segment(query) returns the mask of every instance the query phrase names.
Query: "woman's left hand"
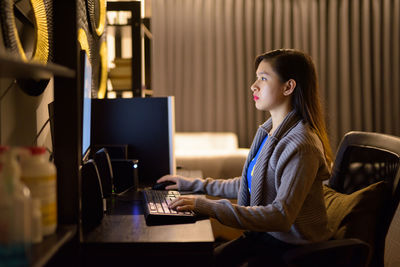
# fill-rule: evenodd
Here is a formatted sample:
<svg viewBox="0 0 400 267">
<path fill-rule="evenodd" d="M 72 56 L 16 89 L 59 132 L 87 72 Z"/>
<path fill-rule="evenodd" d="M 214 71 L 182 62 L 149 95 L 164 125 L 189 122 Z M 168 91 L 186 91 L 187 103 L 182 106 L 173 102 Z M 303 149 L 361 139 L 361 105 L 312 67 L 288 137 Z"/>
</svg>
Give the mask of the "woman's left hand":
<svg viewBox="0 0 400 267">
<path fill-rule="evenodd" d="M 180 196 L 180 197 L 174 200 L 169 204 L 169 208 L 175 209 L 178 211 L 193 211 L 195 207 L 195 205 L 196 197 L 186 196 Z"/>
</svg>

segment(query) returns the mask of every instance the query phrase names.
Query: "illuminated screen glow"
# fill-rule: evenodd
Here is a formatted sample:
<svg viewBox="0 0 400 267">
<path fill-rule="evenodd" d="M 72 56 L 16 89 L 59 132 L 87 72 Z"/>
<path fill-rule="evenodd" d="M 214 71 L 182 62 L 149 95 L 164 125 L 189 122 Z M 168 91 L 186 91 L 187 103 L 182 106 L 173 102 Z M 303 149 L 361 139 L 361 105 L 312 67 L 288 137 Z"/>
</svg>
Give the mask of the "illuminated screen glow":
<svg viewBox="0 0 400 267">
<path fill-rule="evenodd" d="M 85 52 L 84 73 L 84 84 L 83 88 L 84 92 L 83 97 L 83 114 L 82 137 L 82 156 L 83 158 L 88 151 L 90 146 L 91 140 L 90 141 L 91 133 L 91 98 L 92 76 L 92 68 L 89 59 Z"/>
</svg>

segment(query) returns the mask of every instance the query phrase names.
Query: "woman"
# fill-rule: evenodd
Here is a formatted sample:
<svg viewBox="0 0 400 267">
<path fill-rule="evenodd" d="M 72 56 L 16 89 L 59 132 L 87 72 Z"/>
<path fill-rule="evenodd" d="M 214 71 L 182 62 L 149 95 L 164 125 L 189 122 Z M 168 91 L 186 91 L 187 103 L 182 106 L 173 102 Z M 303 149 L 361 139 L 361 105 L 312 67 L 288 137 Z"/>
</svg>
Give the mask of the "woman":
<svg viewBox="0 0 400 267">
<path fill-rule="evenodd" d="M 169 205 L 180 211 L 192 210 L 197 213 L 215 218 L 225 225 L 247 230 L 243 236 L 220 246 L 215 249 L 216 265 L 236 266 L 244 262 L 257 263 L 273 266 L 282 264 L 281 255 L 287 250 L 299 245 L 326 240 L 330 238 L 332 234 L 327 227 L 327 220 L 322 188 L 322 180 L 329 178 L 332 159 L 331 152 L 319 99 L 315 67 L 310 57 L 300 51 L 284 49 L 264 53 L 256 58 L 255 63 L 257 79 L 251 87 L 257 110 L 269 111 L 271 116 L 258 130 L 253 142 L 241 177 L 226 180 L 204 179 L 189 179 L 184 177 L 168 175 L 161 178 L 157 182 L 169 181 L 176 182 L 165 189 L 171 189 L 201 191 L 210 195 L 239 199 L 236 205 L 225 199 L 219 200 L 191 197 L 182 197 Z"/>
</svg>

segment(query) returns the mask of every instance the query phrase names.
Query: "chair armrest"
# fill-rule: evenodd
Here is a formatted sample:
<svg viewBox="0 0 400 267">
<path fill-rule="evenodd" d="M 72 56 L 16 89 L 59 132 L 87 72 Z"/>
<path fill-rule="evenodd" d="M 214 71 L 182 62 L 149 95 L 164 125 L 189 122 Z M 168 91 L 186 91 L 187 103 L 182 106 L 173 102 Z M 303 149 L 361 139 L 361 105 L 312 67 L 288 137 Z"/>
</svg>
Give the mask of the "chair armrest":
<svg viewBox="0 0 400 267">
<path fill-rule="evenodd" d="M 124 192 L 129 189 L 133 188 L 136 190 L 138 186 L 138 171 L 137 167 L 138 163 L 138 160 L 130 159 L 111 159 L 111 163 L 113 172 L 113 178 L 114 192 L 117 194 Z"/>
<path fill-rule="evenodd" d="M 341 266 L 352 266 L 350 267 L 366 266 L 369 260 L 370 246 L 365 242 L 358 239 L 343 239 L 341 240 L 332 240 L 311 244 L 304 245 L 294 249 L 290 250 L 284 254 L 283 258 L 288 266 Z"/>
</svg>

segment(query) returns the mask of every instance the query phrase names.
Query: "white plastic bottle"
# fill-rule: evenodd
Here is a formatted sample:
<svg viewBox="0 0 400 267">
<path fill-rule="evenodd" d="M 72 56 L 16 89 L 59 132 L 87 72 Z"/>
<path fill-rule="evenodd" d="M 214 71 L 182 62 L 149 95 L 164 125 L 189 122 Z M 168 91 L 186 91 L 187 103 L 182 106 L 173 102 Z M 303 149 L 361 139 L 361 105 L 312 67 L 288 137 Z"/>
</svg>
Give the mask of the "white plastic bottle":
<svg viewBox="0 0 400 267">
<path fill-rule="evenodd" d="M 31 227 L 32 239 L 32 243 L 39 243 L 43 240 L 42 225 L 42 221 L 41 204 L 40 199 L 34 198 L 32 200 L 32 222 Z"/>
<path fill-rule="evenodd" d="M 30 155 L 21 157 L 21 180 L 28 186 L 31 191 L 32 198 L 40 199 L 42 219 L 42 232 L 44 236 L 52 234 L 55 232 L 57 225 L 57 214 L 56 191 L 56 168 L 54 164 L 49 161 L 46 155 L 46 149 L 43 147 L 31 147 L 27 149 L 30 151 Z"/>
<path fill-rule="evenodd" d="M 0 262 L 2 266 L 29 266 L 29 260 L 31 240 L 31 204 L 30 191 L 24 184 L 20 182 L 20 168 L 16 158 L 15 151 L 2 148 L 0 151 L 1 154 L 0 159 L 0 214 Z"/>
</svg>

